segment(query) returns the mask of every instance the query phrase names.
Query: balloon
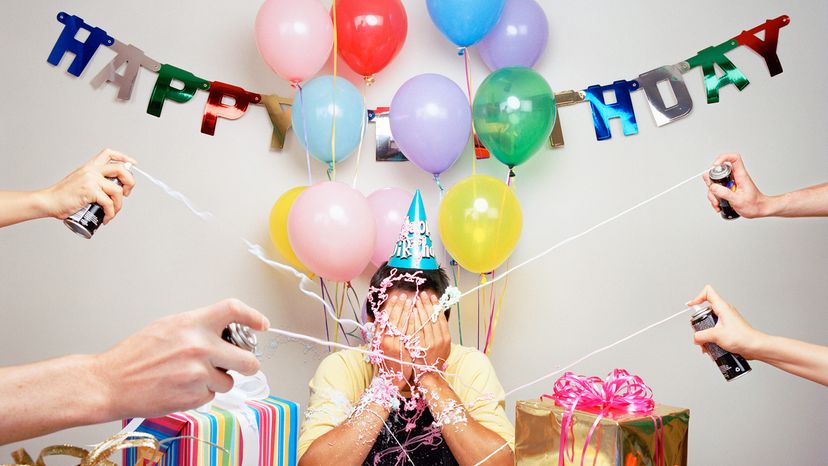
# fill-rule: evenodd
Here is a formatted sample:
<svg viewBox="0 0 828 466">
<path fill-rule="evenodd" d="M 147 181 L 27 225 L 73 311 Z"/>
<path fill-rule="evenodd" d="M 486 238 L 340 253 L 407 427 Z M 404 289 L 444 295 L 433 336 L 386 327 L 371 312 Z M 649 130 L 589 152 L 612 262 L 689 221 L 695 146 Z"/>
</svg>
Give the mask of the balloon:
<svg viewBox="0 0 828 466">
<path fill-rule="evenodd" d="M 488 76 L 481 84 L 475 96 L 473 104 L 474 126 L 481 142 L 495 157 L 510 168 L 522 164 L 538 151 L 549 136 L 554 122 L 556 111 L 554 95 L 549 85 L 542 76 L 533 70 L 521 67 L 508 67 L 499 69 Z"/>
<path fill-rule="evenodd" d="M 333 115 L 336 114 L 336 130 L 335 153 L 337 162 L 341 162 L 348 158 L 358 145 L 367 116 L 362 96 L 350 82 L 341 77 L 336 80 L 335 106 L 334 104 L 333 76 L 320 76 L 308 82 L 294 98 L 291 117 L 294 133 L 302 145 L 307 147 L 313 156 L 323 162 L 330 164 L 333 160 L 331 149 L 331 136 L 333 128 Z"/>
<path fill-rule="evenodd" d="M 298 196 L 288 217 L 288 234 L 290 243 L 300 261 L 316 274 L 326 279 L 342 282 L 347 282 L 358 276 L 366 267 L 374 250 L 375 224 L 371 209 L 364 195 L 345 184 L 336 182 L 322 182 L 308 188 Z"/>
<path fill-rule="evenodd" d="M 449 189 L 441 203 L 439 213 L 439 231 L 446 249 L 461 266 L 474 273 L 485 273 L 496 269 L 510 256 L 516 246 L 520 236 L 522 225 L 522 214 L 519 202 L 512 190 L 502 181 L 487 175 L 474 175 L 462 180 Z"/>
<path fill-rule="evenodd" d="M 507 0 L 503 12 L 496 26 L 482 39 L 478 45 L 481 57 L 485 63 L 492 71 L 505 67 L 514 66 L 533 67 L 541 56 L 546 46 L 549 34 L 547 17 L 542 7 L 534 0 Z"/>
<path fill-rule="evenodd" d="M 413 196 L 410 192 L 397 188 L 384 188 L 374 192 L 367 196 L 367 200 L 372 211 L 376 226 L 376 234 L 371 262 L 378 267 L 391 256 L 396 244 Z"/>
<path fill-rule="evenodd" d="M 294 84 L 301 82 L 315 75 L 327 61 L 333 46 L 333 25 L 327 11 L 319 0 L 267 0 L 260 8 L 256 18 L 255 27 L 256 44 L 260 54 L 273 71 L 288 81 Z"/>
<path fill-rule="evenodd" d="M 402 153 L 421 169 L 437 176 L 453 165 L 467 147 L 471 131 L 471 112 L 467 97 L 460 87 L 448 78 L 435 74 L 422 74 L 414 77 L 405 82 L 396 93 L 392 101 L 389 114 L 390 126 L 393 137 Z"/>
<path fill-rule="evenodd" d="M 427 6 L 430 17 L 439 30 L 452 42 L 460 47 L 468 47 L 480 41 L 496 24 L 501 15 L 506 0 L 427 0 Z"/>
<path fill-rule="evenodd" d="M 406 10 L 400 0 L 336 0 L 336 19 L 338 50 L 344 61 L 357 73 L 368 78 L 385 68 L 396 56 L 405 42 L 408 26 Z"/>
<path fill-rule="evenodd" d="M 304 186 L 300 186 L 291 189 L 281 195 L 273 206 L 270 213 L 269 222 L 269 231 L 272 242 L 280 254 L 291 266 L 313 278 L 313 275 L 307 267 L 299 260 L 290 244 L 288 236 L 288 219 L 289 213 L 296 199 L 308 187 Z"/>
</svg>

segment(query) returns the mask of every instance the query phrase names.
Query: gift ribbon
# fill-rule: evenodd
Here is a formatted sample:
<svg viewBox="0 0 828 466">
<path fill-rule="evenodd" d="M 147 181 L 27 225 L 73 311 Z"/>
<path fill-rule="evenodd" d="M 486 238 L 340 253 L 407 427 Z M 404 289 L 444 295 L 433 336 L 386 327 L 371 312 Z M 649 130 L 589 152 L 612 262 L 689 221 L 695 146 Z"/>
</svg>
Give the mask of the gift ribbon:
<svg viewBox="0 0 828 466">
<path fill-rule="evenodd" d="M 246 376 L 234 371 L 226 372 L 234 379 L 233 389 L 225 393 L 217 393 L 212 401 L 197 409 L 198 411 L 207 412 L 214 408 L 223 409 L 230 412 L 238 421 L 241 433 L 243 452 L 241 466 L 257 466 L 259 462 L 259 427 L 255 416 L 247 406 L 247 401 L 258 401 L 267 398 L 270 392 L 266 377 L 260 370 L 252 376 Z"/>
<path fill-rule="evenodd" d="M 555 382 L 552 395 L 543 394 L 540 398 L 549 398 L 567 410 L 562 417 L 558 462 L 558 466 L 563 466 L 567 441 L 573 426 L 572 416 L 576 408 L 586 408 L 601 409 L 589 431 L 583 447 L 580 465 L 583 466 L 585 455 L 593 434 L 603 417 L 613 411 L 623 411 L 629 413 L 651 414 L 655 407 L 652 389 L 638 376 L 632 375 L 622 369 L 614 369 L 604 381 L 599 377 L 586 377 L 567 372 Z M 654 423 L 656 440 L 655 457 L 657 466 L 661 466 L 663 462 L 663 423 L 660 416 L 651 416 Z M 574 460 L 574 438 L 573 440 L 573 451 L 570 455 L 570 461 Z M 593 462 L 597 460 L 597 453 Z"/>
<path fill-rule="evenodd" d="M 155 451 L 153 459 L 160 449 L 160 444 L 154 436 L 144 433 L 130 433 L 126 434 L 118 434 L 93 447 L 91 451 L 84 448 L 68 445 L 54 445 L 43 448 L 35 461 L 24 449 L 18 449 L 11 454 L 15 463 L 1 466 L 46 466 L 44 458 L 50 456 L 69 456 L 80 459 L 79 466 L 116 466 L 113 462 L 107 459 L 117 451 L 130 448 L 149 448 Z"/>
</svg>

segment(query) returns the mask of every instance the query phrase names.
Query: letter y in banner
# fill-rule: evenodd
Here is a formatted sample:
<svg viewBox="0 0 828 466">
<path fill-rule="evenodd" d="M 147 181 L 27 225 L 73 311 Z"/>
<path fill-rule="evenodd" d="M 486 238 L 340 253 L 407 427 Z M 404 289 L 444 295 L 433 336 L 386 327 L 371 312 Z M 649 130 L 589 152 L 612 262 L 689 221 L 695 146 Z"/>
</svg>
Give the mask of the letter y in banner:
<svg viewBox="0 0 828 466">
<path fill-rule="evenodd" d="M 127 45 L 115 40 L 115 42 L 111 47 L 118 55 L 105 67 L 96 75 L 90 83 L 94 89 L 98 89 L 109 81 L 119 88 L 117 99 L 129 101 L 140 66 L 157 73 L 162 68 L 160 63 L 146 56 L 142 50 L 132 45 Z M 126 67 L 122 75 L 116 71 L 126 64 Z"/>
<path fill-rule="evenodd" d="M 261 101 L 266 108 L 272 124 L 273 130 L 271 140 L 271 149 L 278 150 L 283 149 L 287 132 L 292 125 L 291 118 L 291 109 L 292 99 L 273 94 L 271 95 L 265 95 L 261 96 Z M 286 110 L 281 107 L 284 105 L 288 107 Z"/>
<path fill-rule="evenodd" d="M 611 85 L 604 86 L 596 85 L 590 86 L 584 91 L 586 99 L 591 105 L 596 136 L 598 140 L 611 139 L 611 135 L 609 119 L 620 118 L 625 137 L 639 132 L 631 99 L 631 93 L 639 88 L 639 83 L 635 81 L 618 80 Z M 617 102 L 609 104 L 605 104 L 604 92 L 613 91 Z"/>
<path fill-rule="evenodd" d="M 200 78 L 185 70 L 180 69 L 170 65 L 162 64 L 159 74 L 152 92 L 146 112 L 159 118 L 164 104 L 167 99 L 180 103 L 184 103 L 191 100 L 197 90 L 201 89 L 207 91 L 210 87 L 210 83 L 204 79 Z M 180 90 L 171 86 L 173 79 L 179 81 L 184 85 Z"/>
<path fill-rule="evenodd" d="M 719 90 L 726 85 L 733 84 L 741 91 L 750 83 L 744 75 L 724 54 L 732 50 L 738 46 L 738 42 L 734 38 L 717 46 L 709 47 L 701 51 L 694 57 L 687 60 L 690 68 L 701 67 L 704 75 L 704 82 L 707 94 L 707 103 L 715 103 L 719 102 Z M 725 73 L 721 76 L 717 76 L 714 65 L 717 65 Z"/>
<path fill-rule="evenodd" d="M 748 31 L 744 31 L 735 38 L 739 45 L 745 45 L 749 47 L 765 59 L 771 77 L 780 74 L 783 70 L 778 56 L 776 52 L 779 34 L 779 30 L 790 23 L 790 19 L 787 15 L 783 15 L 772 20 L 768 20 L 762 25 L 756 27 Z M 765 32 L 764 39 L 760 39 L 755 35 L 761 31 Z"/>
<path fill-rule="evenodd" d="M 210 84 L 209 94 L 203 115 L 201 132 L 212 136 L 215 132 L 216 123 L 219 117 L 231 120 L 236 120 L 244 115 L 250 103 L 258 104 L 261 100 L 261 96 L 256 93 L 249 92 L 240 87 L 220 82 L 213 81 Z M 232 105 L 225 104 L 223 101 L 225 97 L 229 97 L 233 99 Z"/>
<path fill-rule="evenodd" d="M 57 66 L 67 51 L 73 53 L 75 57 L 68 69 L 69 74 L 79 77 L 101 44 L 111 46 L 115 41 L 103 30 L 86 24 L 80 17 L 61 12 L 56 16 L 59 22 L 64 24 L 64 28 L 54 46 L 47 60 L 52 65 Z M 89 35 L 83 43 L 75 37 L 80 30 L 88 31 Z"/>
</svg>

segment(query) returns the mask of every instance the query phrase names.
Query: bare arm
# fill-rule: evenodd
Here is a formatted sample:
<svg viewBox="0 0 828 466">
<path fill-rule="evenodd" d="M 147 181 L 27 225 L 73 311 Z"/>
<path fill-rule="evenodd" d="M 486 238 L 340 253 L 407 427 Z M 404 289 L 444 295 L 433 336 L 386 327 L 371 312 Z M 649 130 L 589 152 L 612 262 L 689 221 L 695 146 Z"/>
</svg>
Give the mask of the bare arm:
<svg viewBox="0 0 828 466">
<path fill-rule="evenodd" d="M 108 223 L 120 210 L 124 197 L 129 195 L 134 185 L 134 177 L 120 164 L 111 164 L 110 161 L 136 163 L 133 159 L 117 152 L 105 149 L 79 168 L 51 187 L 39 191 L 29 192 L 0 192 L 0 228 L 22 222 L 42 218 L 50 217 L 65 219 L 90 203 L 97 203 L 103 207 L 105 213 L 104 224 Z M 119 178 L 122 186 L 113 183 L 106 178 Z"/>
<path fill-rule="evenodd" d="M 695 333 L 694 342 L 699 345 L 706 343 L 714 343 L 726 350 L 741 355 L 747 359 L 763 361 L 782 370 L 818 383 L 828 386 L 828 347 L 808 343 L 792 339 L 768 335 L 753 328 L 735 308 L 720 297 L 713 288 L 708 285 L 702 291 L 689 305 L 698 304 L 708 300 L 719 319 L 715 327 Z"/>
<path fill-rule="evenodd" d="M 216 392 L 227 392 L 234 383 L 225 368 L 251 375 L 259 369 L 259 361 L 251 354 L 220 339 L 221 330 L 230 322 L 239 322 L 261 331 L 270 326 L 264 316 L 236 300 L 226 300 L 204 308 L 163 318 L 101 355 L 76 355 L 20 366 L 0 368 L 0 445 L 46 434 L 67 428 L 133 417 L 152 417 L 197 407 L 211 400 Z"/>
<path fill-rule="evenodd" d="M 718 199 L 724 199 L 743 217 L 748 218 L 771 217 L 805 217 L 828 216 L 828 183 L 821 184 L 776 196 L 769 196 L 762 193 L 751 178 L 739 154 L 726 154 L 719 157 L 714 161 L 714 165 L 729 163 L 732 168 L 733 177 L 736 184 L 736 190 L 732 191 L 723 186 L 711 182 L 707 174 L 703 175 L 708 188 L 708 198 L 714 210 L 720 211 Z"/>
<path fill-rule="evenodd" d="M 441 426 L 441 433 L 455 458 L 461 466 L 474 466 L 489 456 L 485 464 L 494 465 L 514 465 L 514 453 L 508 445 L 504 448 L 505 440 L 496 433 L 483 426 L 468 414 L 462 402 L 447 382 L 437 374 L 428 374 L 420 381 L 420 386 L 426 390 L 429 408 L 435 415 L 435 419 Z"/>
<path fill-rule="evenodd" d="M 467 411 L 463 403 L 449 384 L 439 373 L 430 372 L 422 375 L 418 386 L 423 392 L 437 424 L 441 426 L 441 433 L 455 458 L 461 466 L 475 466 L 485 459 L 487 464 L 496 465 L 514 465 L 514 452 L 508 447 L 503 447 L 506 442 L 501 436 L 477 422 Z M 435 308 L 439 303 L 438 297 L 423 292 L 417 302 L 416 326 L 423 329 L 424 347 L 429 348 L 423 362 L 427 365 L 437 367 L 448 358 L 450 351 L 451 339 L 446 317 L 443 312 L 439 312 L 435 323 L 433 317 Z"/>
<path fill-rule="evenodd" d="M 363 464 L 381 431 L 385 426 L 385 422 L 390 414 L 390 410 L 375 402 L 367 402 L 362 405 L 360 409 L 355 410 L 343 423 L 316 439 L 307 450 L 298 463 L 299 466 L 333 465 L 342 466 L 358 466 Z"/>
</svg>

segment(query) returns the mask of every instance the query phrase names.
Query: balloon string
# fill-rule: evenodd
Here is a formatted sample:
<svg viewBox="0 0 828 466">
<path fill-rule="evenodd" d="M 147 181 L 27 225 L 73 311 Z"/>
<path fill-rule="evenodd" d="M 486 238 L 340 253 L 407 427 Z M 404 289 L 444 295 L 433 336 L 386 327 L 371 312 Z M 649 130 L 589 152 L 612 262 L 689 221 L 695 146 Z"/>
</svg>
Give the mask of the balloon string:
<svg viewBox="0 0 828 466">
<path fill-rule="evenodd" d="M 457 309 L 457 315 L 458 329 L 459 339 L 460 345 L 463 345 L 463 335 L 462 331 L 461 310 L 460 302 L 458 301 L 456 305 Z M 459 288 L 458 280 L 458 276 L 457 269 L 459 269 L 459 265 L 455 266 L 450 266 L 452 273 L 454 284 L 455 287 Z"/>
<path fill-rule="evenodd" d="M 336 176 L 336 154 L 335 150 L 336 132 L 336 116 L 337 112 L 336 97 L 337 70 L 338 52 L 337 8 L 336 7 L 336 0 L 332 0 L 333 37 L 333 69 L 332 92 L 333 96 L 332 115 L 332 126 L 331 137 L 332 165 L 331 169 L 332 171 L 331 180 L 335 182 Z"/>
<path fill-rule="evenodd" d="M 472 88 L 470 68 L 468 56 L 468 51 L 466 47 L 464 47 L 460 50 L 460 54 L 464 57 L 465 74 L 470 110 L 473 115 L 472 94 Z M 476 175 L 476 159 L 477 159 L 475 147 L 476 136 L 476 132 L 474 128 L 474 124 L 472 122 L 472 175 Z"/>
<path fill-rule="evenodd" d="M 352 187 L 356 189 L 357 182 L 359 174 L 361 156 L 365 134 L 366 130 L 367 116 L 363 116 L 362 122 L 359 142 L 356 155 L 356 166 L 354 175 L 352 183 Z M 361 88 L 361 91 L 363 104 L 363 108 L 367 108 L 366 93 L 368 86 L 366 82 Z"/>
<path fill-rule="evenodd" d="M 580 233 L 571 236 L 555 244 L 538 254 L 522 262 L 507 270 L 496 279 L 486 282 L 481 282 L 481 284 L 469 290 L 462 293 L 461 297 L 468 295 L 488 285 L 490 285 L 506 277 L 513 272 L 547 255 L 557 249 L 588 234 L 593 231 L 657 199 L 682 186 L 692 181 L 708 171 L 706 168 L 705 170 L 686 179 L 673 186 L 634 205 L 613 216 L 598 223 Z"/>
<path fill-rule="evenodd" d="M 308 176 L 308 186 L 312 186 L 313 182 L 311 169 L 311 165 L 308 141 L 307 124 L 304 102 L 303 95 L 303 89 L 301 85 L 297 83 L 296 86 L 298 89 L 299 98 L 300 102 L 300 109 L 302 116 L 304 139 L 304 144 L 306 155 L 307 166 Z"/>
<path fill-rule="evenodd" d="M 330 342 L 330 335 L 328 323 L 328 317 L 325 306 L 323 304 L 323 314 L 325 326 L 326 340 Z M 326 289 L 324 279 L 320 276 L 320 287 L 323 300 L 326 296 Z M 330 352 L 332 348 L 328 348 Z"/>
<path fill-rule="evenodd" d="M 499 316 L 502 309 L 504 299 L 508 283 L 508 277 L 504 282 L 499 296 L 497 306 L 495 311 L 494 307 L 493 319 L 490 323 L 490 329 L 489 333 L 487 337 L 486 346 L 484 352 L 488 356 L 493 346 L 494 334 L 497 324 L 499 320 Z M 507 267 L 508 269 L 508 262 Z"/>
</svg>

